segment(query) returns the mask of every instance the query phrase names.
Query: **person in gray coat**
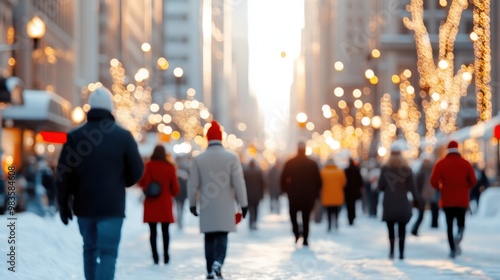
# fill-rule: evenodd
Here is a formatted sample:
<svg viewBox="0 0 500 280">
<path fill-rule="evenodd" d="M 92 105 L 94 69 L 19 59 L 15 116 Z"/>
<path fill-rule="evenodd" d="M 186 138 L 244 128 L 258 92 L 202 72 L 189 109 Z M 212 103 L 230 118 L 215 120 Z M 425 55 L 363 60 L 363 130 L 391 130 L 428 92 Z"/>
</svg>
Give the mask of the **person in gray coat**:
<svg viewBox="0 0 500 280">
<path fill-rule="evenodd" d="M 421 166 L 416 174 L 415 178 L 416 182 L 416 187 L 422 199 L 422 203 L 418 205 L 419 214 L 417 219 L 415 223 L 412 228 L 411 234 L 418 237 L 418 230 L 423 219 L 424 213 L 427 205 L 430 205 L 432 215 L 431 228 L 438 228 L 439 200 L 439 193 L 431 186 L 430 179 L 434 165 L 432 155 L 428 154 L 423 154 L 422 157 L 423 161 Z"/>
<path fill-rule="evenodd" d="M 222 131 L 217 121 L 213 121 L 207 132 L 208 148 L 201 154 L 193 158 L 190 168 L 188 183 L 188 196 L 191 214 L 198 217 L 197 204 L 199 204 L 200 226 L 200 231 L 205 234 L 205 253 L 207 273 L 207 279 L 215 279 L 215 275 L 222 280 L 221 269 L 226 256 L 228 232 L 236 232 L 235 205 L 236 201 L 242 209 L 243 219 L 248 209 L 247 194 L 241 163 L 237 155 L 223 148 L 222 143 Z"/>
<path fill-rule="evenodd" d="M 412 206 L 407 197 L 407 193 L 411 192 L 414 198 L 419 199 L 416 190 L 412 170 L 401 153 L 402 149 L 393 143 L 389 157 L 386 163 L 382 168 L 378 183 L 378 189 L 384 192 L 383 205 L 383 220 L 387 223 L 390 245 L 390 251 L 389 258 L 394 259 L 395 231 L 395 224 L 398 224 L 399 246 L 399 258 L 404 260 L 404 248 L 406 232 L 406 226 L 412 215 Z"/>
</svg>

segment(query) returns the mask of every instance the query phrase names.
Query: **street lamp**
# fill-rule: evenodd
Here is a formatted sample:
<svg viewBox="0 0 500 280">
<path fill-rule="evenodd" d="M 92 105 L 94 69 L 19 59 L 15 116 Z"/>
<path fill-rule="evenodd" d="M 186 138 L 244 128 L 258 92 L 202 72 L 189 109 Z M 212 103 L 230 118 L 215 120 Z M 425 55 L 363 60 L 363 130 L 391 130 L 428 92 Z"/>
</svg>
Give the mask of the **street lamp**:
<svg viewBox="0 0 500 280">
<path fill-rule="evenodd" d="M 34 72 L 33 79 L 33 88 L 38 88 L 39 84 L 38 85 L 37 71 L 38 73 L 37 64 L 38 55 L 35 55 L 35 51 L 38 52 L 39 45 L 39 41 L 45 34 L 46 30 L 46 26 L 43 20 L 39 16 L 34 16 L 27 24 L 26 28 L 27 34 L 33 41 L 33 51 L 32 55 L 33 61 L 33 74 Z"/>
</svg>

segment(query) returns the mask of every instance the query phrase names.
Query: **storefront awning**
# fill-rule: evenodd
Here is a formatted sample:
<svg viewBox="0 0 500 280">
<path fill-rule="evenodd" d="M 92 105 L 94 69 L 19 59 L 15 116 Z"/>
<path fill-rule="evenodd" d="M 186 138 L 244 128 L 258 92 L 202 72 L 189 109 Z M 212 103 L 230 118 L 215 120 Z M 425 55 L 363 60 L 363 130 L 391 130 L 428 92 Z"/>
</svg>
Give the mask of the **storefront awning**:
<svg viewBox="0 0 500 280">
<path fill-rule="evenodd" d="M 70 119 L 71 105 L 68 101 L 53 92 L 30 90 L 24 90 L 24 106 L 15 106 L 7 108 L 3 111 L 3 127 L 18 127 L 31 129 L 36 132 L 44 130 L 57 131 L 66 131 L 71 128 L 72 123 Z"/>
<path fill-rule="evenodd" d="M 453 133 L 448 136 L 438 137 L 439 139 L 436 146 L 442 146 L 447 145 L 450 140 L 454 140 L 460 142 L 462 142 L 468 139 L 479 139 L 488 140 L 493 137 L 493 133 L 494 127 L 500 123 L 500 111 L 496 116 L 489 120 L 485 122 L 475 124 L 475 125 L 462 128 Z"/>
</svg>

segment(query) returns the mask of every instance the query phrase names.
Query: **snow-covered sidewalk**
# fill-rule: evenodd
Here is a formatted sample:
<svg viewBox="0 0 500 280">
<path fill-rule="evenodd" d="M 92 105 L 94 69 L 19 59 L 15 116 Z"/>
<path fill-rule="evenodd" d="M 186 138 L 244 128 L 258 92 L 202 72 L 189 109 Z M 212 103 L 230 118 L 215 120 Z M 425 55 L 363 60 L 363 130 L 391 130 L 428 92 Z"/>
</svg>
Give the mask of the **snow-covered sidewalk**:
<svg viewBox="0 0 500 280">
<path fill-rule="evenodd" d="M 500 225 L 497 219 L 490 219 L 467 216 L 462 256 L 454 260 L 447 259 L 449 251 L 446 238 L 444 215 L 440 215 L 440 228 L 431 230 L 428 215 L 424 218 L 419 237 L 407 236 L 405 261 L 388 259 L 387 227 L 378 219 L 372 219 L 359 215 L 353 227 L 347 227 L 346 212 L 341 212 L 339 232 L 326 233 L 326 224 L 312 224 L 309 248 L 294 244 L 285 204 L 281 215 L 269 214 L 268 200 L 262 204 L 258 231 L 249 231 L 246 219 L 238 227 L 238 232 L 229 235 L 228 255 L 223 270 L 226 279 L 439 279 L 500 279 Z M 152 264 L 149 242 L 149 229 L 142 221 L 142 206 L 137 188 L 127 192 L 127 217 L 124 224 L 115 279 L 204 279 L 206 274 L 203 244 L 203 238 L 198 229 L 198 220 L 186 210 L 184 230 L 179 230 L 176 224 L 171 225 L 170 264 L 157 266 Z M 18 214 L 17 241 L 17 264 L 15 273 L 8 272 L 6 263 L 7 237 L 5 228 L 0 231 L 2 263 L 0 279 L 83 279 L 82 244 L 76 221 L 72 221 L 69 226 L 64 226 L 57 217 L 43 219 L 30 213 Z M 3 224 L 7 224 L 6 216 L 2 216 Z M 161 237 L 158 246 L 161 255 Z"/>
</svg>

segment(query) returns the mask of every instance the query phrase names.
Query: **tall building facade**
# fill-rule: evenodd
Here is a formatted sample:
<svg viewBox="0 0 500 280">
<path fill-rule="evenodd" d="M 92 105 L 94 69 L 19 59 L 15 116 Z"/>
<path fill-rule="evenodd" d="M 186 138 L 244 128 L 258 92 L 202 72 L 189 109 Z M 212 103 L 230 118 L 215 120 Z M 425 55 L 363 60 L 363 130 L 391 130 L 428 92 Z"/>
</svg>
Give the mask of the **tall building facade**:
<svg viewBox="0 0 500 280">
<path fill-rule="evenodd" d="M 211 0 L 204 0 L 202 5 L 202 30 L 203 38 L 202 42 L 203 70 L 203 99 L 211 111 L 213 115 L 224 127 L 232 129 L 235 125 L 235 119 L 232 118 L 233 112 L 237 111 L 238 107 L 230 103 L 236 96 L 237 83 L 232 78 L 237 70 L 234 66 L 233 49 L 233 8 L 231 1 Z"/>
<path fill-rule="evenodd" d="M 231 111 L 232 126 L 230 131 L 245 140 L 261 139 L 265 139 L 265 135 L 263 135 L 263 114 L 258 104 L 254 93 L 251 92 L 249 81 L 249 52 L 248 31 L 249 27 L 248 18 L 248 10 L 249 0 L 238 1 L 238 5 L 232 6 L 232 17 L 233 27 L 231 31 L 231 35 L 233 47 L 232 62 L 232 74 L 230 79 L 234 82 L 231 89 L 231 104 L 235 104 L 235 109 Z M 245 125 L 237 126 L 242 123 Z"/>
<path fill-rule="evenodd" d="M 13 50 L 12 48 L 14 43 L 13 10 L 16 1 L 12 0 L 0 2 L 0 75 L 4 77 L 11 76 L 12 69 L 16 62 L 10 58 L 12 58 Z"/>
<path fill-rule="evenodd" d="M 76 44 L 75 39 L 75 20 L 77 12 L 76 8 L 75 1 L 40 1 L 18 0 L 14 10 L 14 17 L 15 41 L 18 45 L 16 52 L 16 64 L 13 75 L 18 76 L 25 82 L 26 88 L 33 89 L 41 89 L 55 92 L 71 102 L 75 101 L 75 86 L 74 82 L 75 72 L 75 61 L 74 48 Z M 33 16 L 39 16 L 45 23 L 46 31 L 43 37 L 35 44 L 34 40 L 29 37 L 26 30 L 28 22 L 32 19 Z"/>
<path fill-rule="evenodd" d="M 374 34 L 370 28 L 370 15 L 372 4 L 361 0 L 315 0 L 313 1 L 304 1 L 305 25 L 302 35 L 302 48 L 301 55 L 296 62 L 294 82 L 291 91 L 290 119 L 295 120 L 296 113 L 303 112 L 308 116 L 308 120 L 314 124 L 314 130 L 321 132 L 331 128 L 329 118 L 325 118 L 321 112 L 324 105 L 328 105 L 340 116 L 355 115 L 355 110 L 353 104 L 356 99 L 351 93 L 356 89 L 368 88 L 369 84 L 363 75 L 370 64 L 370 51 L 374 46 Z M 338 105 L 340 100 L 346 101 L 349 111 L 343 115 Z M 308 136 L 303 128 L 295 126 L 295 136 Z M 341 96 L 335 96 L 334 91 L 339 88 L 344 92 Z M 371 96 L 369 91 L 361 97 L 365 101 Z"/>
<path fill-rule="evenodd" d="M 146 0 L 142 1 L 124 0 L 98 0 L 98 7 L 96 16 L 98 19 L 98 28 L 96 36 L 98 47 L 99 76 L 97 80 L 110 87 L 112 83 L 109 71 L 110 67 L 110 61 L 114 58 L 118 59 L 122 64 L 125 70 L 128 83 L 134 83 L 134 76 L 140 68 L 144 68 L 148 69 L 150 76 L 148 80 L 149 85 L 153 87 L 153 90 L 160 91 L 164 81 L 164 73 L 159 70 L 157 66 L 157 59 L 164 56 L 164 36 L 163 32 L 164 6 L 163 0 Z M 149 44 L 150 49 L 145 51 L 142 47 L 144 43 Z"/>
<path fill-rule="evenodd" d="M 167 95 L 181 99 L 187 99 L 186 91 L 191 88 L 195 90 L 195 98 L 199 100 L 203 100 L 202 80 L 201 35 L 201 29 L 202 23 L 201 19 L 202 9 L 202 1 L 196 0 L 179 1 L 171 0 L 164 0 L 164 14 L 163 49 L 165 57 L 169 62 L 170 66 L 164 75 Z M 178 67 L 183 70 L 183 76 L 176 78 L 173 74 L 174 69 Z"/>
</svg>

